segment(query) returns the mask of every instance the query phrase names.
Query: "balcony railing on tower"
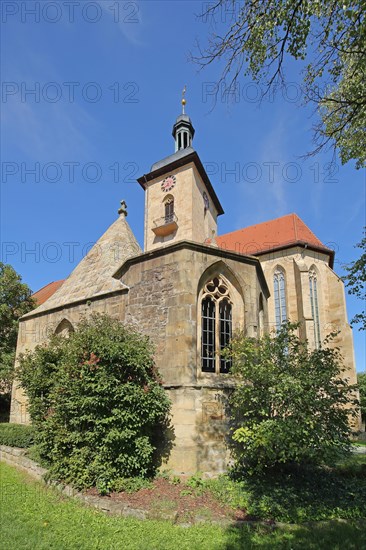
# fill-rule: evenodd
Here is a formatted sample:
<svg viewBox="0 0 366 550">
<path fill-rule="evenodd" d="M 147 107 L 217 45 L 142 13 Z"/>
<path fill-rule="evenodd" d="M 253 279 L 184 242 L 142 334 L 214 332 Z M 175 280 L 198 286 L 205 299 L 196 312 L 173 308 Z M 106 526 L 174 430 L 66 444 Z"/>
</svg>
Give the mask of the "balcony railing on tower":
<svg viewBox="0 0 366 550">
<path fill-rule="evenodd" d="M 178 229 L 178 219 L 174 212 L 166 215 L 153 221 L 153 225 L 152 229 L 156 236 L 166 236 L 174 232 Z"/>
</svg>

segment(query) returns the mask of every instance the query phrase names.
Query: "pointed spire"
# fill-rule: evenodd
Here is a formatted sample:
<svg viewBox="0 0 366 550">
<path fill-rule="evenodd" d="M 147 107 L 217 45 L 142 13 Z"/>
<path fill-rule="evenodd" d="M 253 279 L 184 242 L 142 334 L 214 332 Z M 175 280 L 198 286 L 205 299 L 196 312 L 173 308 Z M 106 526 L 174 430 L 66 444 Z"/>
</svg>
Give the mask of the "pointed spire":
<svg viewBox="0 0 366 550">
<path fill-rule="evenodd" d="M 127 259 L 142 252 L 123 212 L 99 239 L 83 258 L 69 276 L 52 296 L 37 308 L 37 313 L 76 302 L 90 299 L 97 296 L 125 288 L 123 281 L 113 277 Z"/>
<path fill-rule="evenodd" d="M 187 86 L 185 85 L 182 91 L 182 97 L 181 101 L 182 107 L 182 114 L 178 117 L 174 126 L 172 134 L 175 140 L 175 150 L 176 152 L 180 150 L 185 149 L 192 146 L 192 142 L 194 135 L 195 131 L 192 124 L 191 120 L 189 116 L 185 114 L 185 109 L 186 101 L 185 97 Z"/>
<path fill-rule="evenodd" d="M 185 95 L 187 87 L 186 85 L 185 85 L 182 91 L 182 98 L 181 102 L 182 106 L 182 113 L 184 116 L 185 112 L 185 108 L 186 102 Z"/>
</svg>

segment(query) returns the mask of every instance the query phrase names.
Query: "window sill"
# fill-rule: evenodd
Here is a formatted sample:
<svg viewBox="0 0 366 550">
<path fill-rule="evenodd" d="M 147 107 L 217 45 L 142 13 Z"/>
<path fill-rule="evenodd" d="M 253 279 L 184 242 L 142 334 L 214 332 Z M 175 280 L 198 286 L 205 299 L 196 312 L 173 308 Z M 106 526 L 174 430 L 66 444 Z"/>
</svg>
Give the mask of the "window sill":
<svg viewBox="0 0 366 550">
<path fill-rule="evenodd" d="M 197 378 L 197 382 L 204 384 L 202 385 L 207 385 L 211 386 L 214 385 L 218 387 L 234 387 L 238 384 L 234 376 L 230 374 L 220 373 L 210 373 L 199 371 Z"/>
</svg>

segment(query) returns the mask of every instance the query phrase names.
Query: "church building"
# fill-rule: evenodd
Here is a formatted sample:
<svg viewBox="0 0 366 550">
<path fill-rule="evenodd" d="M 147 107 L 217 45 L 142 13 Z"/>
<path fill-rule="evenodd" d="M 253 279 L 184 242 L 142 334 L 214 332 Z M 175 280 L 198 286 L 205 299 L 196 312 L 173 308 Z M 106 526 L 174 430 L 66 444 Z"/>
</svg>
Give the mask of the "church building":
<svg viewBox="0 0 366 550">
<path fill-rule="evenodd" d="M 217 218 L 224 214 L 220 201 L 197 153 L 192 146 L 195 131 L 189 117 L 185 113 L 185 102 L 183 98 L 183 112 L 172 127 L 176 152 L 154 164 L 149 171 L 137 180 L 145 194 L 144 250 L 141 249 L 128 224 L 126 204 L 122 201 L 117 218 L 67 278 L 46 286 L 34 295 L 39 306 L 21 318 L 18 339 L 17 354 L 33 349 L 54 333 L 66 335 L 76 327 L 81 317 L 97 312 L 108 314 L 148 335 L 156 346 L 156 364 L 172 403 L 173 446 L 166 467 L 178 474 L 191 474 L 198 471 L 209 474 L 220 473 L 226 469 L 228 456 L 225 440 L 227 428 L 224 411 L 224 396 L 234 383 L 230 373 L 230 362 L 219 354 L 236 331 L 243 331 L 247 336 L 256 337 L 279 327 L 286 319 L 301 323 L 300 334 L 315 349 L 331 331 L 339 331 L 336 341 L 343 355 L 350 384 L 356 381 L 352 333 L 347 317 L 343 283 L 333 270 L 334 252 L 325 246 L 295 213 L 223 235 L 217 235 Z M 15 381 L 12 395 L 11 422 L 28 423 L 26 398 Z"/>
</svg>

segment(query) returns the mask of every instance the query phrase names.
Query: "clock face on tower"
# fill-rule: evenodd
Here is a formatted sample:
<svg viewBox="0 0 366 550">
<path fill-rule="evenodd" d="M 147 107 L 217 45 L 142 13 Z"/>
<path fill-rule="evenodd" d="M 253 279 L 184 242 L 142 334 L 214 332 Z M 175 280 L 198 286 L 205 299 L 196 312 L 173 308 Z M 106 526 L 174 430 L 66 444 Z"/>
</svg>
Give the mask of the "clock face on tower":
<svg viewBox="0 0 366 550">
<path fill-rule="evenodd" d="M 174 187 L 176 183 L 176 176 L 172 175 L 171 175 L 167 177 L 166 177 L 161 184 L 161 188 L 163 192 L 167 192 L 174 188 Z"/>
</svg>

